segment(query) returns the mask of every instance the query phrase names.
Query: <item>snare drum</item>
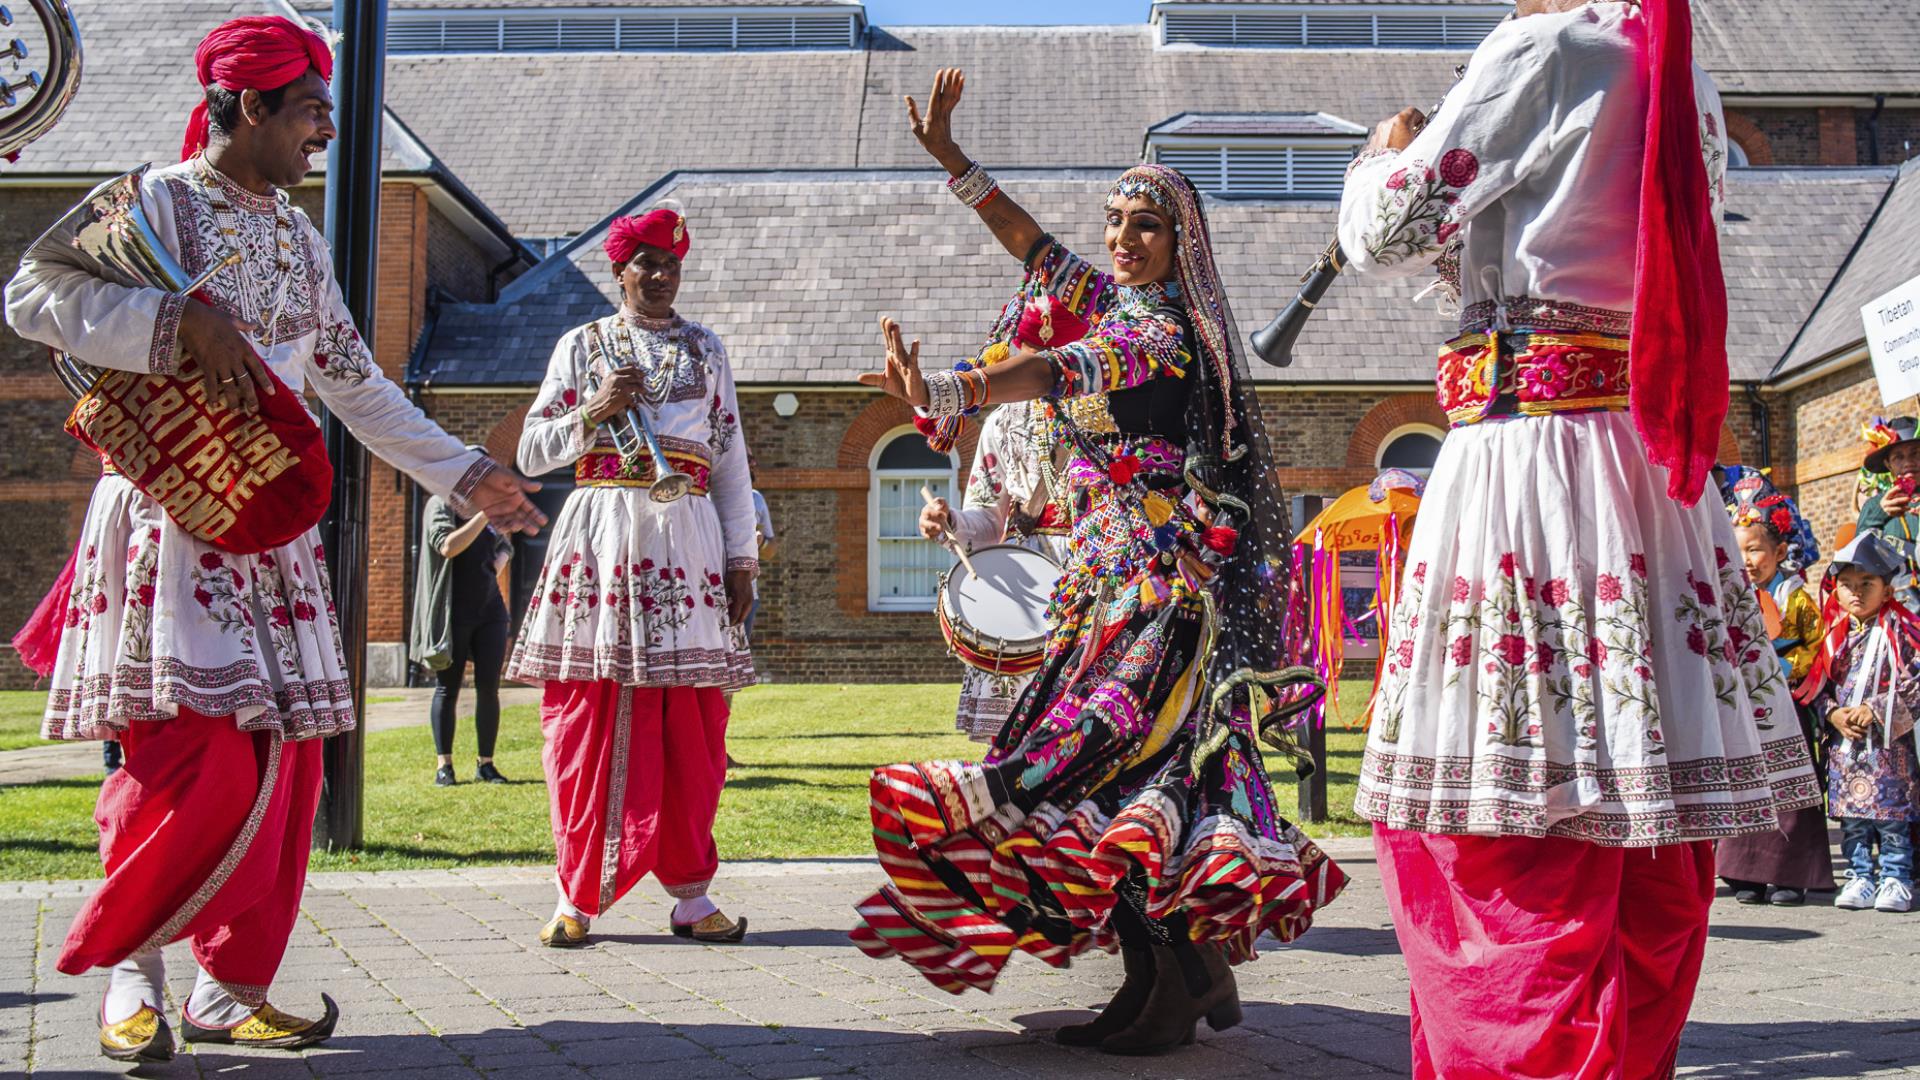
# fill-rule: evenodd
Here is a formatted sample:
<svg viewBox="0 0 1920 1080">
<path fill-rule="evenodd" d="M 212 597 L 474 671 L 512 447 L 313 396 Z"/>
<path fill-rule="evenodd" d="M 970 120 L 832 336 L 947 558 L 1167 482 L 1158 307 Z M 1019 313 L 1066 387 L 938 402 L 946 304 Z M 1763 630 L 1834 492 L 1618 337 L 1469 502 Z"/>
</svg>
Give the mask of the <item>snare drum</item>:
<svg viewBox="0 0 1920 1080">
<path fill-rule="evenodd" d="M 1046 554 L 1016 545 L 991 545 L 968 554 L 977 576 L 969 573 L 965 564 L 956 564 L 941 579 L 936 607 L 941 632 L 952 653 L 969 666 L 987 672 L 1006 675 L 1025 675 L 1039 668 L 1048 638 L 1047 607 L 1062 569 Z"/>
</svg>

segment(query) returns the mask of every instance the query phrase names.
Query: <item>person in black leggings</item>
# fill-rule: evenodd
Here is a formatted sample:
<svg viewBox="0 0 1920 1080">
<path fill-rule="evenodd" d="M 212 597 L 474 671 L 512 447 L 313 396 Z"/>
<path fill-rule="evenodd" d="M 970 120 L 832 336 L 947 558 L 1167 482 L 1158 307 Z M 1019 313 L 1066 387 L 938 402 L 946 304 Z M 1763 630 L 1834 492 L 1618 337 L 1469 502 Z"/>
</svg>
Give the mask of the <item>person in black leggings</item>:
<svg viewBox="0 0 1920 1080">
<path fill-rule="evenodd" d="M 507 783 L 492 761 L 499 724 L 499 681 L 507 650 L 510 620 L 495 577 L 512 552 L 509 540 L 488 526 L 484 514 L 462 520 L 440 498 L 433 498 L 427 506 L 420 592 L 416 604 L 416 658 L 435 671 L 437 686 L 431 703 L 431 726 L 438 760 L 434 783 L 445 787 L 456 783 L 452 755 L 459 696 L 468 662 L 473 663 L 476 698 L 477 782 Z"/>
</svg>

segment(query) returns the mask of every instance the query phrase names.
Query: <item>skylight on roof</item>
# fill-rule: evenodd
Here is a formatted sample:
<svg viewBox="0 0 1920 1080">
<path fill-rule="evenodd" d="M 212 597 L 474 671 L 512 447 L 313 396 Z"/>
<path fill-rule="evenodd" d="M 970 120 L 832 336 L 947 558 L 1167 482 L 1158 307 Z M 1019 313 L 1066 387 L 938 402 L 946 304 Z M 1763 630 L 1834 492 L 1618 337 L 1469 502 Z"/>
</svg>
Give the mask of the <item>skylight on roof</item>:
<svg viewBox="0 0 1920 1080">
<path fill-rule="evenodd" d="M 1343 187 L 1345 171 L 1365 137 L 1367 129 L 1344 119 L 1323 113 L 1181 113 L 1149 128 L 1146 138 L 1146 157 L 1184 172 L 1200 191 L 1223 196 L 1337 198 Z"/>
<path fill-rule="evenodd" d="M 702 9 L 631 8 L 486 10 L 482 9 L 395 10 L 389 17 L 387 44 L 389 54 L 700 51 L 847 49 L 858 47 L 862 21 L 858 8 L 756 7 L 732 11 L 716 6 Z"/>
<path fill-rule="evenodd" d="M 1390 48 L 1473 49 L 1511 10 L 1505 5 L 1447 4 L 1212 4 L 1202 3 L 1156 3 L 1153 13 L 1162 46 L 1274 48 Z"/>
</svg>

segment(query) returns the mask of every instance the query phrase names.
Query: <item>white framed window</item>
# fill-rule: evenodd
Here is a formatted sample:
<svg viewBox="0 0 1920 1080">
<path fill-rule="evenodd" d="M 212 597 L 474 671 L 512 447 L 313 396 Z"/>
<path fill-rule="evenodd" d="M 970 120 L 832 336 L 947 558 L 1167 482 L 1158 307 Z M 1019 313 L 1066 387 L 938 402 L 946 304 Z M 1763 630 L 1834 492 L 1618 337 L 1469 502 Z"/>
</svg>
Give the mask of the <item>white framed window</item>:
<svg viewBox="0 0 1920 1080">
<path fill-rule="evenodd" d="M 940 576 L 954 560 L 945 548 L 920 536 L 917 522 L 925 501 L 921 493 L 922 486 L 952 503 L 956 502 L 958 460 L 951 454 L 939 454 L 928 447 L 924 437 L 910 425 L 889 432 L 877 442 L 870 461 L 868 565 L 869 609 L 877 611 L 933 611 Z"/>
<path fill-rule="evenodd" d="M 1737 142 L 1729 138 L 1726 142 L 1726 146 L 1729 168 L 1746 168 L 1751 167 L 1751 162 L 1747 151 Z"/>
<path fill-rule="evenodd" d="M 1375 463 L 1377 469 L 1399 468 L 1418 476 L 1425 477 L 1429 475 L 1440 451 L 1445 432 L 1429 424 L 1406 424 L 1393 430 L 1380 442 Z"/>
</svg>

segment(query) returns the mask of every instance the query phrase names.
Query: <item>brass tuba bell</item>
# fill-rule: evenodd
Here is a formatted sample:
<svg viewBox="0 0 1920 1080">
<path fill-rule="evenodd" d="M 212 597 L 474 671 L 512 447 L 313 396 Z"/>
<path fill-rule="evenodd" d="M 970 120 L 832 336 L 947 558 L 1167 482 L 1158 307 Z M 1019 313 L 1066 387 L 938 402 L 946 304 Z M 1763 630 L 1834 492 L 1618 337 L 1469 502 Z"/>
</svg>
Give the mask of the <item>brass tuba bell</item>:
<svg viewBox="0 0 1920 1080">
<path fill-rule="evenodd" d="M 81 43 L 78 27 L 67 0 L 28 0 L 44 29 L 46 55 L 44 77 L 39 70 L 29 69 L 17 82 L 0 72 L 0 110 L 17 110 L 0 116 L 0 159 L 9 158 L 53 127 L 79 87 L 81 72 Z M 10 41 L 0 37 L 0 61 L 34 59 L 25 41 L 15 36 Z M 7 7 L 0 5 L 0 31 L 12 26 L 15 18 Z M 19 107 L 23 98 L 27 99 L 25 107 Z"/>
</svg>

